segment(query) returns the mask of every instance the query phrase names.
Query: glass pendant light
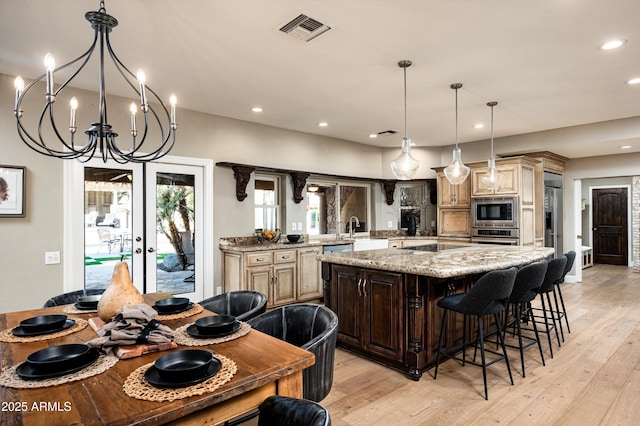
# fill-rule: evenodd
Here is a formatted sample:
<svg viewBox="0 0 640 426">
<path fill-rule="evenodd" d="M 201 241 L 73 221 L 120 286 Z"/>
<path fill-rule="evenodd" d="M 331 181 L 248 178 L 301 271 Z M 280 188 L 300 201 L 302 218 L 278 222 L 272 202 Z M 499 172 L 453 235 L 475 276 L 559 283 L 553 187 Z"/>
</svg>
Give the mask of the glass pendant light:
<svg viewBox="0 0 640 426">
<path fill-rule="evenodd" d="M 407 127 L 406 86 L 406 68 L 412 65 L 412 62 L 408 60 L 403 60 L 397 63 L 404 71 L 404 136 L 402 142 L 402 154 L 391 162 L 391 168 L 396 178 L 400 180 L 411 180 L 415 175 L 419 166 L 419 161 L 412 156 L 410 151 L 411 147 L 411 141 L 407 136 Z"/>
<path fill-rule="evenodd" d="M 455 135 L 456 145 L 453 151 L 452 163 L 444 169 L 445 176 L 450 183 L 454 185 L 460 184 L 464 182 L 470 173 L 470 168 L 463 163 L 461 159 L 461 151 L 458 145 L 458 89 L 462 87 L 462 83 L 453 83 L 450 87 L 455 90 L 455 119 L 456 133 Z"/>
<path fill-rule="evenodd" d="M 495 163 L 493 144 L 494 134 L 494 119 L 493 108 L 499 103 L 494 101 L 493 101 L 486 104 L 491 108 L 491 156 L 488 161 L 488 172 L 481 176 L 481 182 L 485 185 L 487 189 L 492 190 L 497 190 L 500 186 L 505 176 L 496 170 Z"/>
</svg>

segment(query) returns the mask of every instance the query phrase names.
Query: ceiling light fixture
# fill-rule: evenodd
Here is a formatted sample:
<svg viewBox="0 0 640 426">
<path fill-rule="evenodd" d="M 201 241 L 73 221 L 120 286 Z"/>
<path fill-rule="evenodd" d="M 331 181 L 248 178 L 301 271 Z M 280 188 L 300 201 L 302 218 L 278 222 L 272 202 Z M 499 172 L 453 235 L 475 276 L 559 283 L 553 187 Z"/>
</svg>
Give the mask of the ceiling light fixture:
<svg viewBox="0 0 640 426">
<path fill-rule="evenodd" d="M 498 172 L 495 167 L 494 146 L 494 115 L 493 111 L 498 102 L 493 101 L 486 104 L 491 108 L 491 156 L 488 161 L 488 169 L 487 173 L 481 176 L 481 182 L 485 185 L 487 189 L 493 190 L 497 190 L 500 186 L 504 178 L 504 175 Z"/>
<path fill-rule="evenodd" d="M 632 78 L 626 82 L 627 84 L 632 85 L 640 84 L 640 78 Z"/>
<path fill-rule="evenodd" d="M 107 13 L 102 0 L 99 11 L 88 11 L 84 17 L 90 22 L 94 30 L 94 39 L 88 50 L 76 59 L 56 68 L 52 54 L 45 55 L 46 72 L 25 86 L 24 81 L 19 75 L 14 82 L 16 92 L 14 115 L 17 120 L 17 131 L 26 145 L 40 154 L 63 159 L 77 159 L 82 162 L 89 161 L 98 151 L 104 163 L 110 158 L 121 164 L 129 162 L 147 162 L 163 157 L 172 149 L 175 142 L 177 125 L 176 120 L 176 98 L 172 94 L 170 98 L 170 112 L 157 94 L 147 86 L 144 72 L 138 71 L 137 76 L 130 71 L 115 54 L 110 44 L 109 33 L 119 22 Z M 87 64 L 97 45 L 99 56 L 98 119 L 84 132 L 88 138 L 86 144 L 79 145 L 74 138 L 77 129 L 76 122 L 76 115 L 79 105 L 78 100 L 74 97 L 70 100 L 69 123 L 69 135 L 65 138 L 59 131 L 60 126 L 56 125 L 54 106 L 61 93 Z M 105 53 L 111 58 L 116 68 L 140 100 L 140 109 L 143 114 L 144 127 L 138 131 L 135 117 L 139 107 L 133 102 L 130 107 L 131 137 L 128 146 L 116 144 L 117 134 L 107 120 L 107 109 L 104 61 Z M 44 79 L 46 83 L 45 104 L 38 121 L 38 126 L 29 133 L 23 120 L 22 104 L 33 85 Z M 65 82 L 56 89 L 54 79 L 56 73 L 79 62 L 78 67 Z M 141 148 L 150 135 L 159 137 L 159 145 L 155 150 L 142 153 Z M 153 102 L 158 104 L 159 108 L 150 105 L 148 94 L 152 95 Z M 150 121 L 159 131 L 151 131 Z M 45 141 L 45 135 L 53 139 Z M 149 149 L 149 142 L 143 148 Z M 50 125 L 45 124 L 48 118 Z"/>
<path fill-rule="evenodd" d="M 630 149 L 633 147 L 630 145 L 623 145 L 625 146 L 620 146 L 620 149 L 627 150 L 625 149 Z"/>
<path fill-rule="evenodd" d="M 627 40 L 623 39 L 616 39 L 603 43 L 598 47 L 602 50 L 610 50 L 618 48 L 622 46 L 627 43 Z"/>
<path fill-rule="evenodd" d="M 320 127 L 327 127 L 328 125 L 328 123 L 326 122 L 319 122 L 318 125 Z"/>
<path fill-rule="evenodd" d="M 412 62 L 408 60 L 402 60 L 398 62 L 398 67 L 403 68 L 404 74 L 404 136 L 402 140 L 402 153 L 398 157 L 391 161 L 391 168 L 396 178 L 400 180 L 411 180 L 415 175 L 419 166 L 419 162 L 411 154 L 411 141 L 407 135 L 407 112 L 406 77 L 406 69 L 412 65 Z"/>
<path fill-rule="evenodd" d="M 474 129 L 482 129 L 484 128 L 484 124 L 482 123 L 478 123 L 474 125 Z"/>
<path fill-rule="evenodd" d="M 260 107 L 253 107 L 252 106 L 251 111 L 257 113 L 263 112 L 263 109 Z"/>
<path fill-rule="evenodd" d="M 461 159 L 461 150 L 458 145 L 458 89 L 462 87 L 462 83 L 455 83 L 450 85 L 450 88 L 455 90 L 455 126 L 456 130 L 455 137 L 456 145 L 453 151 L 452 163 L 444 169 L 445 176 L 451 184 L 456 185 L 463 183 L 470 173 L 470 168 L 463 163 Z"/>
</svg>

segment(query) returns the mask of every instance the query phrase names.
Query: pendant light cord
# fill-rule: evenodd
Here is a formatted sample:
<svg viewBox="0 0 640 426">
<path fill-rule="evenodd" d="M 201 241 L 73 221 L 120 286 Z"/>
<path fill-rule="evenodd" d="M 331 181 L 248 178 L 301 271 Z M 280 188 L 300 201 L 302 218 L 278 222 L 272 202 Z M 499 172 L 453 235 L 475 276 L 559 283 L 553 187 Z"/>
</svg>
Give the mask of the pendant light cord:
<svg viewBox="0 0 640 426">
<path fill-rule="evenodd" d="M 494 101 L 492 102 L 488 102 L 487 105 L 490 106 L 491 110 L 491 157 L 493 160 L 494 156 L 494 107 L 499 103 Z"/>
<path fill-rule="evenodd" d="M 456 150 L 458 147 L 458 138 L 459 140 L 458 133 L 458 89 L 456 86 L 455 91 L 455 130 L 456 130 L 455 134 L 456 146 Z"/>
<path fill-rule="evenodd" d="M 404 134 L 405 140 L 407 137 L 407 89 L 406 74 L 406 67 L 403 68 L 404 74 Z"/>
</svg>

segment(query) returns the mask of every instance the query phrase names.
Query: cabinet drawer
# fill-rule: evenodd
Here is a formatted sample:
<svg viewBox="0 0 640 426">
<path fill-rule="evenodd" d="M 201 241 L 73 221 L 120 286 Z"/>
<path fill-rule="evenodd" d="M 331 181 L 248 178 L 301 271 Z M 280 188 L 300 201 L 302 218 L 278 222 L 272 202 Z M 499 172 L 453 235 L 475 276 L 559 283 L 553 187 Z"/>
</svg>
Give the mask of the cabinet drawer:
<svg viewBox="0 0 640 426">
<path fill-rule="evenodd" d="M 247 266 L 268 265 L 273 264 L 273 259 L 272 252 L 256 252 L 247 254 Z"/>
<path fill-rule="evenodd" d="M 285 263 L 296 262 L 296 254 L 295 250 L 279 250 L 274 253 L 274 263 L 276 264 Z"/>
</svg>

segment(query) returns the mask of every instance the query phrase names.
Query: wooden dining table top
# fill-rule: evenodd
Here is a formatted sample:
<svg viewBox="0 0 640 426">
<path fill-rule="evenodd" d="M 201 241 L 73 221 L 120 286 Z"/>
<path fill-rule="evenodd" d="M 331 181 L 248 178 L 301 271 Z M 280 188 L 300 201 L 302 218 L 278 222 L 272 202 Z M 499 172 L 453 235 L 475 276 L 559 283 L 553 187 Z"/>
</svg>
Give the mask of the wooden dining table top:
<svg viewBox="0 0 640 426">
<path fill-rule="evenodd" d="M 237 371 L 230 381 L 212 392 L 168 402 L 152 402 L 127 396 L 123 390 L 123 385 L 128 376 L 139 367 L 152 362 L 167 352 L 152 353 L 129 359 L 122 359 L 104 373 L 88 378 L 52 387 L 19 389 L 0 386 L 0 425 L 87 424 L 131 425 L 136 424 L 153 425 L 171 422 L 237 397 L 267 384 L 276 382 L 297 373 L 301 383 L 301 371 L 314 364 L 315 360 L 312 353 L 252 329 L 247 335 L 219 344 L 196 347 L 212 349 L 236 363 Z M 0 372 L 24 362 L 29 354 L 51 346 L 73 343 L 84 343 L 98 336 L 92 327 L 88 326 L 82 330 L 59 338 L 29 343 L 14 343 L 0 342 Z M 0 331 L 17 327 L 22 320 L 36 316 L 63 312 L 64 306 L 0 314 Z M 177 320 L 163 320 L 162 324 L 174 329 L 213 314 L 205 309 L 199 314 Z M 156 300 L 171 296 L 165 293 L 144 294 L 145 304 L 154 305 Z M 66 314 L 71 318 L 77 317 L 87 319 L 96 316 L 96 312 L 83 314 Z M 178 349 L 188 348 L 179 345 Z"/>
</svg>

